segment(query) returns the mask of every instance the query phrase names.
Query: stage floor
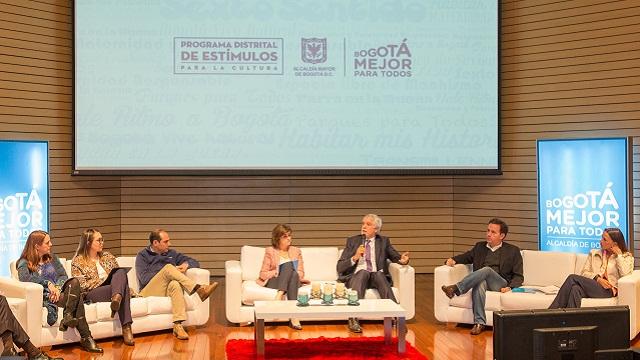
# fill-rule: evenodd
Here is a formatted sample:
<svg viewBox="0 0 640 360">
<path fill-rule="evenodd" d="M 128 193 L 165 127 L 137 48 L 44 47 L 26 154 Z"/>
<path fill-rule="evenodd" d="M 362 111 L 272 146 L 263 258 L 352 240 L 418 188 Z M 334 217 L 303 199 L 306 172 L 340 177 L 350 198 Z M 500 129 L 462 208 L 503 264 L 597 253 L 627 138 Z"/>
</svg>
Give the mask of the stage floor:
<svg viewBox="0 0 640 360">
<path fill-rule="evenodd" d="M 46 350 L 50 356 L 63 356 L 65 360 L 80 359 L 164 359 L 176 360 L 225 359 L 225 344 L 227 339 L 253 339 L 253 326 L 236 326 L 227 323 L 224 310 L 224 286 L 223 279 L 214 279 L 222 283 L 212 297 L 210 319 L 206 326 L 187 328 L 191 338 L 187 341 L 181 341 L 174 338 L 170 330 L 139 335 L 135 337 L 136 344 L 133 348 L 123 345 L 120 338 L 104 339 L 97 342 L 105 349 L 105 354 L 96 356 L 83 351 L 75 344 L 56 346 Z M 408 322 L 407 340 L 431 360 L 451 360 L 492 359 L 493 354 L 492 331 L 487 331 L 477 336 L 469 336 L 470 326 L 438 323 L 433 316 L 433 275 L 416 274 L 416 317 Z M 267 324 L 265 332 L 265 338 L 286 338 L 295 339 L 321 337 L 383 336 L 383 321 L 363 321 L 363 334 L 350 334 L 344 321 L 333 322 L 303 322 L 303 331 L 291 330 L 285 323 Z M 640 346 L 640 337 L 631 342 L 633 346 Z"/>
</svg>

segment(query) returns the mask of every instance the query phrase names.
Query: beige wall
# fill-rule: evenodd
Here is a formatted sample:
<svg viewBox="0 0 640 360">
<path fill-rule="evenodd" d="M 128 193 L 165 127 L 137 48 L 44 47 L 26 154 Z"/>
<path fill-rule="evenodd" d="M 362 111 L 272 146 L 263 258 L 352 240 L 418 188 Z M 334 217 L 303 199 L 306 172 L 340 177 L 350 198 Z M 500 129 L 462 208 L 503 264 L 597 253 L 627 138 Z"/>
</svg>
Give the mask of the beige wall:
<svg viewBox="0 0 640 360">
<path fill-rule="evenodd" d="M 605 136 L 634 136 L 634 223 L 640 231 L 640 53 L 638 41 L 640 6 L 636 1 L 503 1 L 502 18 L 502 126 L 504 175 L 500 176 L 380 177 L 208 177 L 71 177 L 72 117 L 72 20 L 70 2 L 62 0 L 33 1 L 5 0 L 0 8 L 0 92 L 0 139 L 42 139 L 50 141 L 51 173 L 51 229 L 59 253 L 67 256 L 74 250 L 81 230 L 89 225 L 100 228 L 114 253 L 133 254 L 146 243 L 148 231 L 159 226 L 169 230 L 175 247 L 195 257 L 215 275 L 223 275 L 224 260 L 238 258 L 241 244 L 268 245 L 271 227 L 278 222 L 292 223 L 295 243 L 305 246 L 341 245 L 346 237 L 357 232 L 361 215 L 370 212 L 379 213 L 385 222 L 383 229 L 401 251 L 410 250 L 417 272 L 431 272 L 444 258 L 482 238 L 488 217 L 503 216 L 511 226 L 510 239 L 525 248 L 537 247 L 535 139 L 542 138 Z"/>
</svg>

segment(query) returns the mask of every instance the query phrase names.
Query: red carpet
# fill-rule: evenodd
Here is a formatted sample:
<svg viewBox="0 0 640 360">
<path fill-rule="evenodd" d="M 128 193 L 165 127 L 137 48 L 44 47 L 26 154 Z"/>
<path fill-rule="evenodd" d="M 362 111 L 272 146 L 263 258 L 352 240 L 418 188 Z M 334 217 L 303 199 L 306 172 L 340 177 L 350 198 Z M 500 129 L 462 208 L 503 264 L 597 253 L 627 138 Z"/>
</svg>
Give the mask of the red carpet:
<svg viewBox="0 0 640 360">
<path fill-rule="evenodd" d="M 333 338 L 320 338 L 298 340 L 280 339 L 265 340 L 265 359 L 275 360 L 280 359 L 301 359 L 334 360 L 343 359 L 347 360 L 362 359 L 408 360 L 427 360 L 427 357 L 423 355 L 409 343 L 406 344 L 406 353 L 402 355 L 397 353 L 397 339 L 394 339 L 391 345 L 385 345 L 383 337 L 334 338 Z M 255 342 L 251 340 L 229 340 L 226 345 L 226 355 L 228 360 L 252 360 L 256 358 Z"/>
</svg>

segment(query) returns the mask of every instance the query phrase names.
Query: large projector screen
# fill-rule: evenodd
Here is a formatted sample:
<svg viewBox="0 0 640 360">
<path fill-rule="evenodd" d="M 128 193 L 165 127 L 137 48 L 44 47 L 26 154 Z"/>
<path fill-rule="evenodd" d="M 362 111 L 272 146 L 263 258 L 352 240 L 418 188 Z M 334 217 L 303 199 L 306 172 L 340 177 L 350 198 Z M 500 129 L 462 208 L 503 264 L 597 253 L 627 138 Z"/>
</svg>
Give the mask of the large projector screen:
<svg viewBox="0 0 640 360">
<path fill-rule="evenodd" d="M 214 0 L 174 1 L 88 0 L 74 2 L 75 85 L 74 90 L 74 174 L 198 173 L 242 174 L 297 173 L 400 173 L 417 174 L 440 173 L 499 173 L 499 124 L 498 5 L 496 0 L 336 1 L 226 1 Z"/>
</svg>

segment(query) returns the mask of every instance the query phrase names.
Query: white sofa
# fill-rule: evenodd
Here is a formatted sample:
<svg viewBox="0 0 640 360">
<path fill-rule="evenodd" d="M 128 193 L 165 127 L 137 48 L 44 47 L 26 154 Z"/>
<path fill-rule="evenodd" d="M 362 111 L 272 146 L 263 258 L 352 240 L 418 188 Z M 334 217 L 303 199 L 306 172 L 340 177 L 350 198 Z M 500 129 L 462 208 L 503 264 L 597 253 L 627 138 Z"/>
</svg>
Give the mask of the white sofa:
<svg viewBox="0 0 640 360">
<path fill-rule="evenodd" d="M 235 260 L 225 261 L 226 316 L 229 322 L 240 324 L 254 322 L 253 302 L 257 300 L 270 300 L 275 298 L 276 290 L 260 286 L 256 283 L 264 257 L 265 247 L 242 246 L 240 261 Z M 302 247 L 301 251 L 304 262 L 305 278 L 314 282 L 325 282 L 335 283 L 338 277 L 336 267 L 341 251 L 336 247 Z M 393 283 L 393 290 L 397 300 L 407 313 L 406 319 L 412 319 L 415 314 L 415 269 L 408 265 L 404 266 L 392 263 L 389 268 Z M 364 298 L 379 298 L 378 290 L 368 289 Z M 311 285 L 306 285 L 301 289 L 305 290 Z M 276 321 L 286 319 L 270 319 Z"/>
<path fill-rule="evenodd" d="M 587 256 L 583 254 L 563 253 L 522 250 L 523 260 L 524 286 L 547 286 L 552 285 L 560 287 L 568 275 L 575 273 L 580 273 Z M 458 282 L 473 270 L 471 266 L 459 264 L 451 267 L 445 265 L 435 268 L 434 277 L 434 311 L 436 319 L 442 322 L 473 323 L 471 292 L 449 299 L 441 289 L 442 285 L 450 285 Z M 631 274 L 620 279 L 618 286 L 619 292 L 618 297 L 602 299 L 584 298 L 581 307 L 611 306 L 616 305 L 627 305 L 630 310 L 630 340 L 640 331 L 640 316 L 637 312 L 640 308 L 640 271 L 636 270 Z M 547 309 L 556 295 L 547 295 L 538 292 L 534 293 L 509 292 L 505 293 L 488 291 L 486 299 L 485 310 L 488 325 L 493 325 L 493 312 L 503 310 L 534 309 Z"/>
<path fill-rule="evenodd" d="M 6 278 L 0 277 L 0 289 L 8 296 L 24 299 L 24 303 L 15 303 L 14 313 L 29 335 L 32 342 L 37 346 L 46 346 L 79 341 L 80 337 L 76 329 L 72 329 L 62 332 L 58 330 L 59 322 L 62 317 L 62 308 L 59 309 L 58 320 L 54 325 L 50 326 L 46 323 L 47 310 L 42 306 L 43 288 L 40 284 L 18 281 L 14 261 L 10 265 L 12 278 Z M 172 328 L 173 324 L 170 297 L 139 297 L 131 299 L 131 309 L 133 321 L 132 330 L 133 334 Z M 110 316 L 110 302 L 102 302 L 85 305 L 86 317 L 94 338 L 97 339 L 122 335 L 118 314 L 113 320 Z M 202 302 L 196 293 L 190 296 L 185 294 L 187 309 L 187 320 L 184 325 L 203 325 L 209 320 L 209 300 Z M 135 257 L 117 257 L 118 262 L 121 267 L 130 267 L 128 275 L 129 286 L 137 293 L 139 289 L 135 267 Z M 199 284 L 210 284 L 210 272 L 204 269 L 194 268 L 187 270 L 186 275 Z M 60 259 L 70 277 L 71 260 Z"/>
</svg>

